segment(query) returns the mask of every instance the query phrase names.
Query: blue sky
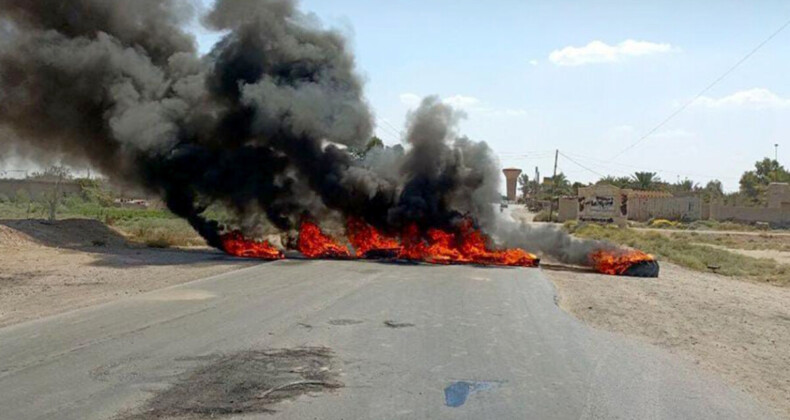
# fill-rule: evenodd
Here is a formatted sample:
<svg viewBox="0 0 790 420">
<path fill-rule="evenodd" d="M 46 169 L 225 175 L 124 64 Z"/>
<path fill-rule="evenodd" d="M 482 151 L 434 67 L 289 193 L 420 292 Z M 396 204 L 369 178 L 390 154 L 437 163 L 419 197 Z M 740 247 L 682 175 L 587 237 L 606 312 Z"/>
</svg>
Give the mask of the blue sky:
<svg viewBox="0 0 790 420">
<path fill-rule="evenodd" d="M 423 95 L 436 94 L 467 112 L 460 131 L 477 140 L 485 140 L 497 153 L 503 166 L 519 167 L 532 174 L 536 165 L 543 175 L 551 175 L 554 148 L 560 150 L 559 168 L 572 179 L 590 183 L 602 174 L 627 175 L 637 170 L 657 171 L 668 182 L 687 177 L 701 183 L 716 178 L 730 191 L 737 189 L 740 174 L 764 156 L 773 156 L 775 143 L 779 144 L 779 161 L 788 165 L 790 148 L 790 27 L 781 33 L 689 107 L 634 148 L 621 152 L 688 101 L 790 19 L 790 1 L 617 2 L 425 0 L 302 0 L 301 10 L 314 14 L 326 25 L 346 33 L 357 59 L 358 70 L 366 79 L 366 95 L 377 118 L 377 134 L 389 144 L 397 144 L 407 113 Z M 217 36 L 200 31 L 198 38 L 202 51 L 207 51 Z"/>
</svg>

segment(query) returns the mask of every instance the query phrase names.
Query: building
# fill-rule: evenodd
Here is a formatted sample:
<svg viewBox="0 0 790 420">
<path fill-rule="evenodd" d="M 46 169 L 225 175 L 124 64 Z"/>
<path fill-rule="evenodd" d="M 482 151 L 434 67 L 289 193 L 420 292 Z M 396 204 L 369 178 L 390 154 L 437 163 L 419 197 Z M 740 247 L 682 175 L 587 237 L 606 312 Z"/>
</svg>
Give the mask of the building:
<svg viewBox="0 0 790 420">
<path fill-rule="evenodd" d="M 506 184 L 507 200 L 511 202 L 515 202 L 517 198 L 517 187 L 519 175 L 522 173 L 521 169 L 515 168 L 507 168 L 503 170 L 506 180 Z"/>
</svg>

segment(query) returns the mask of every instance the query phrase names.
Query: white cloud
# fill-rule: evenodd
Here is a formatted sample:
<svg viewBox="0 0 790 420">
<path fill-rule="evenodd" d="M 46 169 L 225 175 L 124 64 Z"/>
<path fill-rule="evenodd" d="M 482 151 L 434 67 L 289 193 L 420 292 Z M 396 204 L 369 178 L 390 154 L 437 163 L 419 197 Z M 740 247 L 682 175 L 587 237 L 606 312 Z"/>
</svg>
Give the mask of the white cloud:
<svg viewBox="0 0 790 420">
<path fill-rule="evenodd" d="M 475 113 L 480 115 L 495 116 L 518 117 L 529 115 L 526 110 L 518 108 L 499 108 L 490 106 L 482 101 L 478 98 L 471 96 L 458 94 L 448 97 L 442 98 L 442 102 L 458 110 L 462 110 L 468 113 Z M 410 93 L 404 93 L 399 96 L 400 102 L 410 108 L 415 108 L 419 105 L 423 98 L 421 95 Z"/>
<path fill-rule="evenodd" d="M 790 98 L 783 98 L 769 90 L 764 88 L 754 88 L 736 92 L 730 95 L 719 98 L 701 97 L 696 101 L 696 105 L 712 108 L 729 108 L 740 107 L 760 109 L 790 107 Z"/>
<path fill-rule="evenodd" d="M 479 106 L 481 102 L 477 97 L 456 94 L 442 99 L 442 102 L 455 108 L 462 109 L 466 109 Z M 423 96 L 413 93 L 404 93 L 399 96 L 401 103 L 409 107 L 416 107 L 421 103 Z"/>
<path fill-rule="evenodd" d="M 412 93 L 404 93 L 399 96 L 401 103 L 410 107 L 416 107 L 422 101 L 422 97 L 416 94 Z"/>
<path fill-rule="evenodd" d="M 480 99 L 470 96 L 459 95 L 455 95 L 450 97 L 445 98 L 441 101 L 455 108 L 467 108 L 475 106 L 480 103 Z"/>
<path fill-rule="evenodd" d="M 537 66 L 538 64 L 538 60 L 534 59 L 533 59 L 529 61 L 529 64 L 533 66 Z"/>
<path fill-rule="evenodd" d="M 639 41 L 628 39 L 616 45 L 610 45 L 598 40 L 593 41 L 586 45 L 581 47 L 567 46 L 561 49 L 552 51 L 549 56 L 549 60 L 556 65 L 563 66 L 576 66 L 595 63 L 600 63 L 617 62 L 627 57 L 634 57 L 662 53 L 667 53 L 678 49 L 667 43 L 656 43 L 645 41 Z"/>
</svg>

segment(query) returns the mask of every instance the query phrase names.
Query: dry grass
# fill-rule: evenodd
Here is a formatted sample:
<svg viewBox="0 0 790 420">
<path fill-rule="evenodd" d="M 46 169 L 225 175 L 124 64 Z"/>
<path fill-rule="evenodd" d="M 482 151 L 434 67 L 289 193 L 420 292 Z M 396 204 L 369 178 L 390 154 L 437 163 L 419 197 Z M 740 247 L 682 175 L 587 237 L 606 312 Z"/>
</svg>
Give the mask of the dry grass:
<svg viewBox="0 0 790 420">
<path fill-rule="evenodd" d="M 699 271 L 710 271 L 710 267 L 718 267 L 717 271 L 722 275 L 748 279 L 754 281 L 771 283 L 784 286 L 790 284 L 790 267 L 777 263 L 774 259 L 762 258 L 755 258 L 693 242 L 686 238 L 655 232 L 643 232 L 632 229 L 590 224 L 581 224 L 576 226 L 570 226 L 570 230 L 578 237 L 604 240 L 639 249 L 687 268 Z"/>
</svg>

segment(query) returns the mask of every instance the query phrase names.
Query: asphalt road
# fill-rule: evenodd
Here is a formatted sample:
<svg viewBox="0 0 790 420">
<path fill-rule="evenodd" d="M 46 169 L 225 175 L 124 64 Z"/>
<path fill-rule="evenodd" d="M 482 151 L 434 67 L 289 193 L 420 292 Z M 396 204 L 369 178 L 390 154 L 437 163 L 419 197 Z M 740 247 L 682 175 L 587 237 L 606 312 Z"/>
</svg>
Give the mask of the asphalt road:
<svg viewBox="0 0 790 420">
<path fill-rule="evenodd" d="M 0 329 L 0 419 L 105 419 L 135 407 L 200 363 L 200 356 L 246 349 L 327 346 L 334 351 L 344 388 L 275 404 L 275 413 L 259 415 L 263 419 L 489 419 L 750 419 L 771 418 L 752 398 L 658 348 L 586 327 L 556 307 L 553 287 L 537 269 L 389 265 L 370 262 L 289 260 L 269 263 L 111 303 Z M 400 328 L 387 327 L 385 321 L 414 325 Z"/>
</svg>

